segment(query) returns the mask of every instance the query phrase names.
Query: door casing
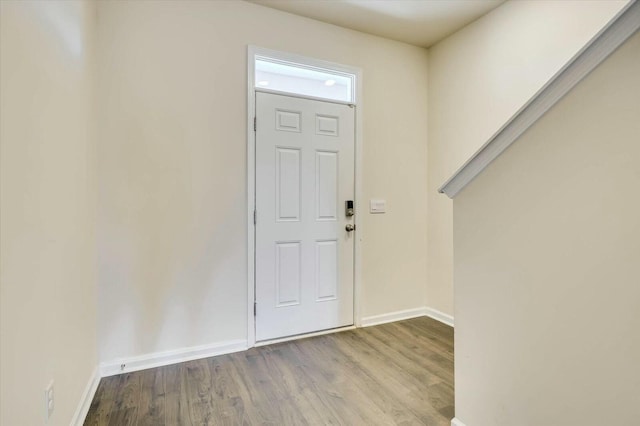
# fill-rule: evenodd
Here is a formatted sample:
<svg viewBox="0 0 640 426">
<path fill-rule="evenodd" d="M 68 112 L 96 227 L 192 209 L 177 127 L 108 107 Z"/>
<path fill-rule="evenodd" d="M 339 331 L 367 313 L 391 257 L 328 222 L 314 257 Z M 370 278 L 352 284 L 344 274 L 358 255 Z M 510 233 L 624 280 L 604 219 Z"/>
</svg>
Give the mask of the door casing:
<svg viewBox="0 0 640 426">
<path fill-rule="evenodd" d="M 247 344 L 249 348 L 256 346 L 254 306 L 255 300 L 255 230 L 254 219 L 256 188 L 255 183 L 255 171 L 256 161 L 254 124 L 255 110 L 255 60 L 258 56 L 351 74 L 355 76 L 355 98 L 352 103 L 355 107 L 355 222 L 356 227 L 354 265 L 354 323 L 356 327 L 361 327 L 361 252 L 362 216 L 365 212 L 365 204 L 362 199 L 362 70 L 358 68 L 288 53 L 249 45 L 248 50 L 247 72 L 248 78 L 247 103 L 247 242 L 248 246 L 247 267 L 247 325 Z M 296 94 L 292 95 L 311 99 L 315 98 Z"/>
</svg>

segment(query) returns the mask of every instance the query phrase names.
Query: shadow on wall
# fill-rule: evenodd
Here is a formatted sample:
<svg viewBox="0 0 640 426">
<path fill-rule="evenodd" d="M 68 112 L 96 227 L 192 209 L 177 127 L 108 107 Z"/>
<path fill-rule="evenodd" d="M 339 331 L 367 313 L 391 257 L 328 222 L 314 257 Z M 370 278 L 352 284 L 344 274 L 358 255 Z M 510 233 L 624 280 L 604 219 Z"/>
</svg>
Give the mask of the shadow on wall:
<svg viewBox="0 0 640 426">
<path fill-rule="evenodd" d="M 192 149 L 194 145 L 207 145 L 207 141 L 192 138 L 188 130 L 167 113 L 142 106 L 137 109 L 156 116 L 145 120 L 162 122 L 163 134 L 148 126 L 138 126 L 135 117 L 123 126 L 122 138 L 102 150 L 101 166 L 105 168 L 100 185 L 99 282 L 101 306 L 101 361 L 205 344 L 215 340 L 238 338 L 225 332 L 225 324 L 212 324 L 210 320 L 214 312 L 223 308 L 226 303 L 214 295 L 227 295 L 230 281 L 237 278 L 238 271 L 230 271 L 229 266 L 238 263 L 237 254 L 245 251 L 246 233 L 245 225 L 246 195 L 243 191 L 230 197 L 215 197 L 229 192 L 227 182 L 216 178 L 214 170 L 220 170 L 228 160 L 219 155 L 197 156 L 204 148 Z M 246 294 L 246 280 L 237 282 L 235 301 Z M 173 119 L 172 133 L 166 131 Z M 237 313 L 244 321 L 246 311 Z M 188 302 L 198 300 L 197 306 Z"/>
</svg>

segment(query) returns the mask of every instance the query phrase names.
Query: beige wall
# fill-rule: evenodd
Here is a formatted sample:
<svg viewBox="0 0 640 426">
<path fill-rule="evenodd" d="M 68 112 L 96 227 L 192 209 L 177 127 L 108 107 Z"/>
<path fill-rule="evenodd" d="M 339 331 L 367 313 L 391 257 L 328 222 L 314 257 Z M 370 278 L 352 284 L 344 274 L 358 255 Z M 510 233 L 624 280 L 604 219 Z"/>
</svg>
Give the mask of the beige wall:
<svg viewBox="0 0 640 426">
<path fill-rule="evenodd" d="M 596 69 L 454 199 L 456 358 L 456 417 L 469 426 L 534 425 L 609 425 L 636 424 L 640 415 L 640 314 L 640 197 L 640 145 L 637 140 L 640 133 L 640 32 Z"/>
<path fill-rule="evenodd" d="M 1 312 L 0 425 L 42 425 L 45 417 L 44 389 L 52 379 L 55 383 L 55 409 L 49 425 L 69 425 L 97 362 L 96 322 L 95 211 L 94 184 L 94 138 L 92 132 L 92 35 L 95 29 L 95 7 L 92 3 L 1 1 L 0 6 L 0 295 Z"/>
<path fill-rule="evenodd" d="M 362 243 L 363 316 L 369 316 L 425 306 L 427 229 L 426 182 L 427 51 L 243 2 L 159 1 L 155 2 L 104 2 L 99 5 L 100 146 L 99 150 L 100 356 L 102 361 L 172 349 L 247 338 L 246 133 L 246 59 L 248 43 L 363 68 L 364 207 L 370 198 L 388 199 L 388 214 L 374 216 L 362 211 L 364 228 L 358 230 Z"/>
<path fill-rule="evenodd" d="M 627 1 L 607 1 L 510 1 L 429 49 L 429 131 L 428 188 L 429 268 L 427 297 L 429 306 L 449 314 L 453 313 L 453 291 L 452 202 L 436 191 L 466 161 L 625 5 Z"/>
</svg>

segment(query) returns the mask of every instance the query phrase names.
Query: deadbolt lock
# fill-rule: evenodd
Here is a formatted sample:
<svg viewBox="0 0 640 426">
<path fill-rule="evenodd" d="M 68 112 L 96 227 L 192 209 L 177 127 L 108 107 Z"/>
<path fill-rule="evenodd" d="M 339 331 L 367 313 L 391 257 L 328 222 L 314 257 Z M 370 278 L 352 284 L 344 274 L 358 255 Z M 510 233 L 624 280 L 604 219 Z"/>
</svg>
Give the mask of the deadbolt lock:
<svg viewBox="0 0 640 426">
<path fill-rule="evenodd" d="M 347 217 L 351 217 L 355 215 L 354 211 L 353 200 L 348 200 L 346 201 L 345 202 L 345 214 Z"/>
</svg>

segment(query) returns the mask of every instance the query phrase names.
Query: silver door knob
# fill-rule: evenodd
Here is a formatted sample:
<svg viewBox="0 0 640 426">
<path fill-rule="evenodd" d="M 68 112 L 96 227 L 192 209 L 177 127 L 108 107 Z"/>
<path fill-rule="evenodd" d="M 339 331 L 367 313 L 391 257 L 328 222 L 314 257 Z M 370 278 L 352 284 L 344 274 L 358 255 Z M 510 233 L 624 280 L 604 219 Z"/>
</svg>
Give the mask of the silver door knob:
<svg viewBox="0 0 640 426">
<path fill-rule="evenodd" d="M 356 226 L 352 224 L 347 224 L 345 228 L 347 232 L 351 232 L 355 230 L 356 228 Z"/>
</svg>

